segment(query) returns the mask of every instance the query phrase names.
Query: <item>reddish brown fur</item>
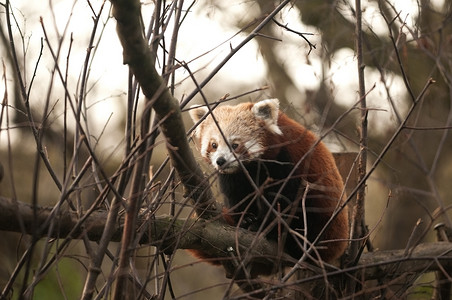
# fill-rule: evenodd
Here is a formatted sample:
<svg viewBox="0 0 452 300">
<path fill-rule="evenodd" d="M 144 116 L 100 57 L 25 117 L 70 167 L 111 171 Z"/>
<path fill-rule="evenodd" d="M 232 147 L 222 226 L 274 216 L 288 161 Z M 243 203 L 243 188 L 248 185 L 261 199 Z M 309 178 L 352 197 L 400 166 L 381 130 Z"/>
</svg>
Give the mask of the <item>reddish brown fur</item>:
<svg viewBox="0 0 452 300">
<path fill-rule="evenodd" d="M 324 144 L 320 141 L 316 146 L 312 152 L 301 163 L 297 170 L 298 175 L 303 175 L 309 183 L 313 183 L 320 186 L 326 187 L 324 193 L 329 199 L 340 199 L 344 189 L 343 182 L 335 163 L 334 157 Z M 285 146 L 291 156 L 294 163 L 297 163 L 304 155 L 310 151 L 318 139 L 314 134 L 299 124 L 282 113 L 279 113 L 278 124 L 283 134 L 282 136 L 274 135 L 269 135 L 269 144 L 274 145 L 283 144 L 292 141 Z M 345 206 L 340 213 L 334 218 L 323 235 L 323 241 L 322 245 L 328 248 L 320 248 L 319 252 L 323 260 L 327 261 L 331 261 L 336 259 L 342 255 L 348 245 L 349 231 L 348 210 Z M 317 199 L 317 208 L 329 208 L 325 214 L 325 222 L 331 217 L 330 213 L 336 211 L 339 205 L 331 201 Z M 268 158 L 273 158 L 271 153 Z M 318 231 L 323 228 L 317 228 Z M 336 241 L 334 242 L 325 242 L 327 241 Z"/>
<path fill-rule="evenodd" d="M 321 231 L 332 215 L 341 205 L 344 197 L 343 193 L 344 189 L 342 179 L 337 169 L 333 156 L 322 142 L 318 142 L 318 138 L 311 132 L 279 111 L 277 119 L 277 126 L 281 130 L 282 136 L 268 128 L 268 121 L 254 115 L 251 111 L 254 105 L 253 103 L 244 103 L 231 107 L 227 106 L 218 108 L 214 113 L 226 137 L 239 133 L 241 137 L 249 136 L 249 138 L 264 142 L 263 152 L 259 158 L 266 160 L 277 160 L 278 155 L 283 151 L 289 154 L 291 164 L 298 165 L 293 176 L 300 177 L 308 183 L 309 191 L 314 197 L 309 200 L 310 206 L 318 209 L 308 226 L 308 232 L 315 237 Z M 318 245 L 318 252 L 323 260 L 330 262 L 341 256 L 347 247 L 349 235 L 349 228 L 347 207 L 344 207 L 341 211 L 330 223 L 324 232 Z M 216 126 L 210 118 L 199 125 L 196 137 L 199 144 L 209 140 L 209 135 L 218 135 Z M 202 155 L 211 163 L 210 158 L 212 148 Z M 201 258 L 212 258 L 205 255 L 201 251 L 196 251 L 196 255 Z M 304 189 L 301 183 L 299 189 Z M 229 221 L 235 221 L 229 217 Z M 267 270 L 261 273 L 268 273 Z"/>
</svg>

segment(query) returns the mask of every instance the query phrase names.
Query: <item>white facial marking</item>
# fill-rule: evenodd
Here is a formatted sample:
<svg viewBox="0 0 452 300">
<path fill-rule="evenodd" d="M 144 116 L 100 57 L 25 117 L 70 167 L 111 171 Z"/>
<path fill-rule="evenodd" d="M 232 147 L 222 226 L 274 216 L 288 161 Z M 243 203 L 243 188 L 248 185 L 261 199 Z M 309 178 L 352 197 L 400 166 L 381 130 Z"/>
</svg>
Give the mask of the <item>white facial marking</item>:
<svg viewBox="0 0 452 300">
<path fill-rule="evenodd" d="M 209 145 L 208 141 L 204 141 L 201 143 L 201 147 L 200 152 L 203 157 L 207 157 L 208 149 Z"/>
<path fill-rule="evenodd" d="M 266 132 L 271 132 L 281 136 L 282 132 L 278 125 L 279 111 L 279 101 L 276 99 L 267 99 L 254 104 L 250 110 L 250 104 L 234 107 L 226 106 L 217 108 L 214 113 L 222 130 L 222 132 L 217 128 L 217 124 L 213 121 L 212 116 L 208 116 L 200 126 L 196 133 L 200 143 L 200 151 L 202 156 L 217 170 L 221 173 L 234 173 L 238 171 L 241 165 L 238 160 L 246 162 L 258 159 L 265 153 L 266 149 L 263 144 L 263 140 Z M 206 113 L 206 109 L 201 107 L 193 109 L 190 114 L 195 122 Z M 223 139 L 226 135 L 227 142 Z"/>
<path fill-rule="evenodd" d="M 226 143 L 221 143 L 216 150 L 216 151 L 211 153 L 210 159 L 211 163 L 215 168 L 216 169 L 222 173 L 233 173 L 238 170 L 239 166 L 239 162 L 235 159 L 234 155 L 230 150 Z M 224 161 L 221 166 L 218 163 L 219 160 L 224 160 Z"/>
</svg>

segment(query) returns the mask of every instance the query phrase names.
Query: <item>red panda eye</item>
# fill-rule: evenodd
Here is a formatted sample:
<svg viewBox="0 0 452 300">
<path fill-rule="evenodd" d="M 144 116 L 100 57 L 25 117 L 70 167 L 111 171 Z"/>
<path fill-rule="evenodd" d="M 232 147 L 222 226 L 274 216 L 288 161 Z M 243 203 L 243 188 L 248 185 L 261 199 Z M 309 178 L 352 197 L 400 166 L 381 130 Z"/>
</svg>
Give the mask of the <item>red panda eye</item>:
<svg viewBox="0 0 452 300">
<path fill-rule="evenodd" d="M 213 142 L 212 141 L 211 145 L 213 149 L 216 149 L 218 147 L 217 143 Z"/>
<path fill-rule="evenodd" d="M 231 146 L 231 147 L 233 150 L 237 149 L 239 145 L 237 143 L 233 143 Z"/>
</svg>

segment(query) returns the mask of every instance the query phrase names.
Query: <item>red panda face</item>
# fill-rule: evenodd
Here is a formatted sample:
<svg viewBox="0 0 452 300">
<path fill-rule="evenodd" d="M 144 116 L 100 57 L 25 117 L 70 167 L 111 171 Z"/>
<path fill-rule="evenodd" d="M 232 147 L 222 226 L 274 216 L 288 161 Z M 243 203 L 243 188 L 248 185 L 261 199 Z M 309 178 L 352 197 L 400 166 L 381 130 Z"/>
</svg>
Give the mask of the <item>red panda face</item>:
<svg viewBox="0 0 452 300">
<path fill-rule="evenodd" d="M 275 99 L 270 99 L 261 101 L 255 104 L 249 103 L 245 103 L 234 106 L 220 106 L 213 111 L 213 116 L 210 114 L 199 124 L 194 134 L 195 139 L 200 147 L 201 155 L 213 166 L 221 173 L 234 173 L 240 169 L 240 164 L 238 160 L 245 162 L 259 159 L 266 150 L 265 138 L 268 133 L 275 134 L 282 134 L 277 124 L 278 113 L 279 109 L 279 101 Z M 209 108 L 197 106 L 190 110 L 190 114 L 195 124 L 209 112 Z"/>
</svg>

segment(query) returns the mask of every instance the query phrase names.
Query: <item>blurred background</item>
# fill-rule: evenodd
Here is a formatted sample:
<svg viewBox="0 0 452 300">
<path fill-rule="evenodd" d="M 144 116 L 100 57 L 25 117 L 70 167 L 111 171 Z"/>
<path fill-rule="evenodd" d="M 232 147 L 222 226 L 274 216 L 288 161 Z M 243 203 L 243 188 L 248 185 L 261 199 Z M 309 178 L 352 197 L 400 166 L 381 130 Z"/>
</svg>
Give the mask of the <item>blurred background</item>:
<svg viewBox="0 0 452 300">
<path fill-rule="evenodd" d="M 60 192 L 38 153 L 32 125 L 36 128 L 45 153 L 57 177 L 63 182 L 75 164 L 80 169 L 89 155 L 77 146 L 77 132 L 71 105 L 82 105 L 81 119 L 97 157 L 108 174 L 112 175 L 123 160 L 126 146 L 133 138 L 125 134 L 128 113 L 132 112 L 138 125 L 145 100 L 130 78 L 128 68 L 123 65 L 122 49 L 117 36 L 109 2 L 89 1 L 0 1 L 0 53 L 2 60 L 0 94 L 3 100 L 0 115 L 0 162 L 4 170 L 0 185 L 0 196 L 45 206 L 54 206 L 60 199 Z M 374 249 L 405 249 L 415 227 L 422 230 L 415 237 L 416 242 L 434 241 L 433 226 L 441 222 L 451 226 L 452 138 L 450 132 L 452 120 L 452 4 L 446 0 L 390 0 L 362 2 L 365 73 L 369 120 L 368 165 L 372 165 L 402 123 L 406 124 L 368 181 L 366 188 L 366 222 Z M 354 1 L 320 1 L 298 0 L 288 4 L 260 31 L 259 35 L 237 51 L 203 88 L 203 92 L 212 104 L 227 95 L 236 102 L 255 101 L 271 97 L 279 98 L 284 112 L 319 135 L 331 129 L 325 140 L 334 152 L 358 152 L 360 123 L 357 65 L 355 51 Z M 212 74 L 227 55 L 278 5 L 279 1 L 142 1 L 143 33 L 151 37 L 150 47 L 157 50 L 156 66 L 162 74 L 169 74 L 169 85 L 175 97 L 182 101 L 196 89 L 196 85 Z M 85 243 L 75 240 L 58 257 L 58 261 L 36 283 L 33 299 L 76 299 L 80 297 L 86 273 L 88 257 Z M 228 286 L 223 270 L 197 261 L 181 250 L 171 260 L 173 288 L 178 299 L 218 299 Z M 0 287 L 6 284 L 29 242 L 29 236 L 3 232 L 0 241 Z M 94 166 L 82 177 L 76 197 L 86 209 L 99 194 L 101 182 Z M 36 269 L 54 253 L 59 243 L 42 240 L 37 245 L 32 264 Z M 155 251 L 151 246 L 137 250 L 136 272 L 147 275 Z M 150 174 L 159 169 L 168 154 L 160 136 L 152 154 Z M 168 70 L 166 61 L 170 47 L 175 49 L 175 67 Z M 101 281 L 110 277 L 111 260 L 105 259 Z M 152 33 L 157 7 L 161 24 L 159 35 Z M 162 183 L 170 175 L 169 166 L 157 176 Z M 182 16 L 175 27 L 174 23 L 176 7 L 181 7 Z M 171 206 L 161 204 L 157 213 L 169 213 Z M 410 119 L 406 120 L 407 111 L 420 98 Z M 21 90 L 15 65 L 18 65 L 25 90 Z M 189 104 L 202 103 L 202 98 L 198 93 Z M 175 199 L 182 199 L 182 191 L 175 188 Z M 172 298 L 155 288 L 155 293 L 164 298 Z M 22 271 L 14 289 L 20 291 Z M 117 244 L 111 243 L 110 251 L 116 254 Z M 185 111 L 187 130 L 192 126 Z M 436 82 L 423 91 L 431 78 Z M 75 152 L 79 153 L 78 161 L 72 162 Z M 8 37 L 13 35 L 14 49 Z M 187 209 L 181 204 L 177 209 Z"/>
</svg>

